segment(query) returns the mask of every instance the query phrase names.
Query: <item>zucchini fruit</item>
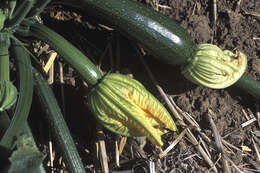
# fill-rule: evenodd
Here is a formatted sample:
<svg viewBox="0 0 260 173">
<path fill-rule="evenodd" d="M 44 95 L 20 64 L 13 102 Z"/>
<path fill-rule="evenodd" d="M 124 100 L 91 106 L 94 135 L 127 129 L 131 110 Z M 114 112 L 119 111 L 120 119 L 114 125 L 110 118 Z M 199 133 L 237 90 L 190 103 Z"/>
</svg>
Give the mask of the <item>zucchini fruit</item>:
<svg viewBox="0 0 260 173">
<path fill-rule="evenodd" d="M 29 33 L 33 36 L 41 40 L 46 42 L 56 51 L 73 67 L 79 72 L 82 77 L 88 84 L 93 85 L 97 84 L 99 80 L 100 80 L 102 76 L 100 72 L 95 66 L 85 55 L 69 42 L 63 38 L 63 37 L 42 24 L 38 24 L 36 23 L 31 25 L 28 22 L 27 25 L 29 24 L 30 26 L 30 31 Z"/>
<path fill-rule="evenodd" d="M 209 61 L 205 63 L 201 56 L 198 53 L 202 47 L 209 47 L 215 49 L 214 45 L 210 46 L 207 44 L 196 45 L 190 36 L 179 24 L 160 13 L 146 7 L 140 3 L 129 0 L 75 0 L 58 0 L 58 3 L 71 6 L 85 11 L 91 15 L 96 16 L 102 21 L 109 24 L 122 33 L 132 38 L 140 43 L 152 52 L 159 60 L 169 64 L 173 64 L 182 65 L 184 71 L 182 72 L 187 79 L 197 84 L 211 88 L 219 89 L 228 87 L 234 84 L 251 94 L 255 97 L 260 98 L 260 83 L 252 79 L 244 73 L 247 64 L 246 56 L 240 52 L 236 55 L 226 50 L 217 51 L 224 56 L 219 57 L 215 56 L 216 52 L 212 52 L 212 50 L 206 50 L 203 56 L 207 54 Z"/>
<path fill-rule="evenodd" d="M 140 43 L 153 53 L 153 55 L 166 63 L 171 64 L 185 64 L 189 62 L 194 56 L 196 52 L 197 46 L 192 40 L 190 36 L 185 29 L 181 27 L 178 23 L 164 15 L 149 8 L 140 3 L 129 0 L 76 0 L 78 1 L 70 0 L 64 0 L 59 2 L 60 3 L 78 8 L 84 10 L 89 13 L 105 22 L 106 22 L 119 31 Z"/>
<path fill-rule="evenodd" d="M 67 126 L 60 109 L 56 100 L 54 94 L 49 86 L 46 81 L 39 72 L 34 69 L 33 68 L 33 73 L 35 81 L 36 87 L 36 92 L 39 97 L 42 104 L 43 111 L 44 110 L 46 110 L 47 114 L 48 114 L 47 119 L 48 120 L 55 137 L 58 146 L 61 150 L 63 153 L 64 160 L 66 165 L 68 168 L 69 172 L 74 173 L 85 173 L 85 171 L 84 167 L 80 158 L 73 140 L 70 134 L 70 132 Z"/>
</svg>

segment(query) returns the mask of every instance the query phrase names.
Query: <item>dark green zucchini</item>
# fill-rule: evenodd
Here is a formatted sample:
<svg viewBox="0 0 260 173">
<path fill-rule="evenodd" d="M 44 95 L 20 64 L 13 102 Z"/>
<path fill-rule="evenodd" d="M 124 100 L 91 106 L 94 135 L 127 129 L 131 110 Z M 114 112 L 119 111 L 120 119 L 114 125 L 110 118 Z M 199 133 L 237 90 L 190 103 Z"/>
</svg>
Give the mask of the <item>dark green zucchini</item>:
<svg viewBox="0 0 260 173">
<path fill-rule="evenodd" d="M 155 57 L 159 58 L 159 60 L 169 64 L 178 64 L 184 66 L 188 64 L 195 65 L 192 63 L 188 63 L 194 60 L 200 45 L 198 47 L 193 41 L 189 34 L 177 23 L 173 20 L 162 14 L 144 6 L 140 3 L 129 0 L 76 0 L 78 1 L 70 0 L 57 1 L 58 2 L 81 9 L 94 16 L 96 16 L 103 21 L 109 24 L 122 33 L 138 41 L 153 53 Z M 241 77 L 240 75 L 234 80 L 239 80 L 234 85 L 238 86 L 255 97 L 260 99 L 260 82 L 256 81 L 245 74 Z M 212 65 L 206 64 L 209 67 L 205 70 L 210 70 Z M 201 85 L 208 87 L 208 85 L 199 83 Z M 210 88 L 216 88 L 215 86 Z M 232 77 L 233 73 L 230 74 Z M 227 86 L 221 88 L 229 87 Z"/>
<path fill-rule="evenodd" d="M 69 42 L 60 35 L 53 31 L 47 27 L 41 24 L 34 24 L 30 25 L 30 23 L 23 23 L 30 26 L 30 30 L 29 34 L 41 40 L 46 42 L 56 51 L 71 65 L 76 69 L 83 78 L 86 81 L 91 85 L 95 85 L 102 76 L 100 72 L 96 67 L 85 55 Z"/>
<path fill-rule="evenodd" d="M 78 1 L 70 0 L 62 0 L 61 3 L 75 7 L 86 11 L 86 12 L 98 17 L 126 35 L 140 43 L 153 53 L 153 55 L 166 63 L 171 64 L 184 64 L 193 58 L 196 52 L 196 44 L 192 40 L 192 39 L 185 29 L 181 27 L 178 23 L 164 15 L 149 8 L 148 8 L 141 4 L 130 0 L 76 0 Z"/>
<path fill-rule="evenodd" d="M 35 81 L 36 92 L 42 104 L 41 103 L 42 109 L 46 111 L 47 115 L 47 119 L 57 143 L 57 144 L 61 151 L 62 152 L 65 163 L 70 173 L 84 173 L 85 171 L 83 164 L 78 153 L 74 142 L 66 123 L 61 112 L 60 108 L 52 91 L 52 90 L 46 81 L 40 73 L 35 69 L 33 69 L 33 73 Z"/>
</svg>

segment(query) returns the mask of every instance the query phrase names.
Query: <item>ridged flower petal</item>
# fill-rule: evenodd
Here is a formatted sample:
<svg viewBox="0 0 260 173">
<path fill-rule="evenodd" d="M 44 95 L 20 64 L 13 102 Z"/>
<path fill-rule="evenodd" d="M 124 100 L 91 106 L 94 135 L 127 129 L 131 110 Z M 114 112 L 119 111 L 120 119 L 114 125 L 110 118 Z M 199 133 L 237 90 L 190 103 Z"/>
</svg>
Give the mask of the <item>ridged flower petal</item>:
<svg viewBox="0 0 260 173">
<path fill-rule="evenodd" d="M 242 75 L 245 71 L 247 66 L 247 57 L 243 53 L 239 52 L 235 54 L 230 51 L 226 50 L 222 51 L 219 47 L 211 44 L 200 44 L 198 47 L 197 53 L 190 63 L 182 67 L 182 74 L 189 80 L 197 84 L 211 88 L 218 89 L 225 88 L 230 86 L 236 82 Z"/>
<path fill-rule="evenodd" d="M 119 134 L 126 136 L 145 136 L 154 144 L 158 146 L 162 146 L 161 135 L 168 131 L 162 129 L 164 128 L 171 129 L 169 130 L 175 131 L 177 130 L 176 126 L 169 113 L 159 101 L 150 93 L 145 89 L 143 85 L 136 80 L 126 76 L 118 74 L 110 74 L 105 76 L 101 82 L 94 88 L 93 88 L 88 96 L 88 103 L 89 107 L 98 120 L 107 128 L 112 131 Z"/>
</svg>

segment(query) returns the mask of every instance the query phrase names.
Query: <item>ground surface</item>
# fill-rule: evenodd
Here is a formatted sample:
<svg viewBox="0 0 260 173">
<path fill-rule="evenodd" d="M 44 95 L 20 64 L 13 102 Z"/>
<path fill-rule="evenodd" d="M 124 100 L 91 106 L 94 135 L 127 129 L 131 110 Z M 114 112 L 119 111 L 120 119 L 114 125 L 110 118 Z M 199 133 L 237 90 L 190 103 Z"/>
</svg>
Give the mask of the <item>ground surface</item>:
<svg viewBox="0 0 260 173">
<path fill-rule="evenodd" d="M 209 109 L 215 112 L 212 116 L 219 133 L 230 145 L 224 145 L 225 154 L 233 163 L 227 162 L 232 172 L 236 172 L 235 166 L 244 171 L 248 168 L 256 170 L 259 163 L 253 141 L 259 146 L 259 138 L 254 134 L 259 134 L 259 125 L 256 121 L 244 128 L 240 125 L 248 120 L 245 113 L 250 117 L 251 113 L 256 119 L 259 111 L 259 102 L 247 93 L 235 87 L 231 87 L 224 90 L 215 90 L 197 86 L 189 82 L 181 75 L 179 67 L 162 64 L 149 55 L 144 58 L 158 82 L 168 95 L 172 95 L 175 102 L 182 110 L 190 114 L 196 121 L 202 130 L 212 141 L 211 143 L 205 142 L 211 158 L 220 173 L 224 171 L 219 152 L 215 146 L 213 133 L 208 117 Z M 102 172 L 100 161 L 96 156 L 96 143 L 102 139 L 105 141 L 110 171 L 131 170 L 138 172 L 149 172 L 149 158 L 154 158 L 156 172 L 198 172 L 213 171 L 186 135 L 179 142 L 162 160 L 157 158 L 159 151 L 148 142 L 142 150 L 136 140 L 128 139 L 120 159 L 121 167 L 116 167 L 115 154 L 115 140 L 120 142 L 121 138 L 103 129 L 104 135 L 97 136 L 97 128 L 98 124 L 88 111 L 85 105 L 86 90 L 70 68 L 64 66 L 65 74 L 65 99 L 66 119 L 79 149 L 82 158 L 88 172 Z M 190 34 L 196 43 L 213 43 L 224 49 L 243 51 L 248 57 L 248 69 L 247 73 L 256 79 L 260 80 L 260 0 L 244 0 L 240 1 L 222 0 L 217 1 L 216 21 L 214 24 L 213 1 L 187 0 L 159 0 L 159 11 L 178 21 Z M 113 31 L 100 27 L 96 28 L 86 22 L 88 18 L 78 16 L 79 12 L 72 13 L 70 9 L 65 9 L 58 6 L 51 6 L 43 16 L 44 23 L 57 31 L 91 57 L 94 62 L 100 65 L 103 72 L 114 71 L 132 75 L 141 82 L 160 100 L 165 103 L 148 76 L 138 56 L 127 40 Z M 165 144 L 163 150 L 185 129 L 179 126 L 179 132 L 174 134 L 168 134 L 163 137 Z M 58 163 L 59 154 L 57 147 L 55 163 L 57 171 L 64 170 L 62 164 Z M 190 124 L 185 121 L 202 146 L 201 136 Z M 113 57 L 108 52 L 104 58 L 100 58 L 101 54 L 110 43 Z M 54 88 L 59 99 L 61 85 L 56 82 Z M 45 145 L 50 138 L 46 137 L 42 142 L 42 150 Z M 39 134 L 46 136 L 45 132 L 39 130 Z M 120 52 L 120 58 L 116 58 L 116 52 Z M 245 152 L 245 145 L 251 150 Z M 147 4 L 151 5 L 151 1 L 146 0 Z M 48 154 L 48 147 L 44 151 Z M 47 155 L 46 164 L 49 160 Z M 158 7 L 155 3 L 154 8 Z"/>
</svg>

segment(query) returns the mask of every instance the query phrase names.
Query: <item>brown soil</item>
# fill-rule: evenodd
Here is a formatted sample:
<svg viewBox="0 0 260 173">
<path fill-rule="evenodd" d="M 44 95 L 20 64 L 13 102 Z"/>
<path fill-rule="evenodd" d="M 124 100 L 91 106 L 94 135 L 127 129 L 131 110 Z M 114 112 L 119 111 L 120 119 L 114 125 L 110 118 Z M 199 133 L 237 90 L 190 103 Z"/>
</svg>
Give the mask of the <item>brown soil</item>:
<svg viewBox="0 0 260 173">
<path fill-rule="evenodd" d="M 181 75 L 179 67 L 162 64 L 150 56 L 146 56 L 145 60 L 160 85 L 168 95 L 173 95 L 173 99 L 180 108 L 191 115 L 197 122 L 202 130 L 213 142 L 207 144 L 211 157 L 219 172 L 223 172 L 222 162 L 217 159 L 221 156 L 215 147 L 213 132 L 207 116 L 209 109 L 214 112 L 213 119 L 220 135 L 228 142 L 239 149 L 225 147 L 225 154 L 242 170 L 246 168 L 257 169 L 252 163 L 260 164 L 252 141 L 252 135 L 260 131 L 257 121 L 242 129 L 241 124 L 247 121 L 244 111 L 249 115 L 253 114 L 256 118 L 259 111 L 259 102 L 255 98 L 236 87 L 219 90 L 209 89 L 192 84 Z M 196 43 L 213 43 L 224 49 L 243 51 L 248 57 L 248 69 L 247 73 L 256 79 L 260 81 L 260 62 L 259 58 L 260 52 L 260 0 L 243 0 L 238 5 L 239 1 L 217 0 L 217 19 L 215 25 L 213 21 L 213 6 L 212 1 L 188 0 L 159 0 L 160 4 L 171 8 L 159 8 L 159 11 L 178 21 L 190 34 Z M 48 13 L 43 16 L 46 24 L 60 33 L 91 57 L 94 62 L 100 62 L 100 55 L 109 42 L 112 46 L 114 56 L 116 53 L 116 41 L 120 40 L 120 66 L 116 65 L 117 57 L 112 60 L 116 64 L 112 66 L 110 57 L 102 59 L 101 67 L 103 71 L 118 71 L 122 73 L 130 73 L 141 82 L 159 99 L 163 100 L 148 76 L 134 49 L 130 46 L 129 41 L 114 31 L 109 31 L 105 29 L 98 29 L 87 23 L 87 19 L 83 17 L 79 18 L 77 13 L 71 13 L 69 9 L 62 9 L 62 19 L 66 18 L 66 21 L 57 20 L 59 13 L 60 7 L 53 7 L 48 11 L 56 18 L 49 17 Z M 66 119 L 74 138 L 77 142 L 80 154 L 86 167 L 87 172 L 102 172 L 99 160 L 95 157 L 97 137 L 97 123 L 88 111 L 84 103 L 85 98 L 82 93 L 86 92 L 76 76 L 76 82 L 74 86 L 67 79 L 65 90 Z M 121 167 L 116 167 L 115 160 L 115 141 L 121 139 L 119 137 L 104 129 L 103 139 L 106 143 L 110 171 L 123 170 L 133 170 L 137 172 L 149 172 L 149 157 L 159 155 L 157 149 L 148 142 L 142 150 L 136 140 L 128 139 L 126 146 L 120 158 Z M 156 172 L 204 172 L 211 169 L 187 137 L 184 137 L 178 145 L 163 159 L 154 159 Z M 178 134 L 168 134 L 163 137 L 165 143 L 164 150 L 172 142 L 183 129 L 179 126 Z M 201 136 L 191 127 L 198 141 Z M 252 151 L 243 151 L 242 146 L 248 146 Z M 57 97 L 60 92 L 60 85 L 57 83 Z M 229 163 L 232 172 L 236 172 L 234 166 Z M 255 137 L 256 143 L 259 147 L 259 138 Z"/>
</svg>

